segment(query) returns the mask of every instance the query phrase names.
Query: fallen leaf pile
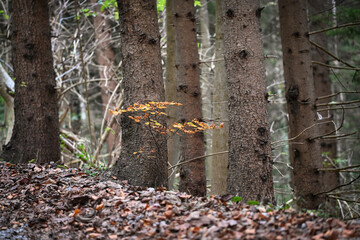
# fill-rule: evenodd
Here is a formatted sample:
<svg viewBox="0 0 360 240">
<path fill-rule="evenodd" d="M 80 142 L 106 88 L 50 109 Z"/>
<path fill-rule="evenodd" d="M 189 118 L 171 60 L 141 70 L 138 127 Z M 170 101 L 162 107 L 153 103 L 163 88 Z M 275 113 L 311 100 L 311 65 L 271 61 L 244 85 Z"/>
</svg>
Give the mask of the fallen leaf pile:
<svg viewBox="0 0 360 240">
<path fill-rule="evenodd" d="M 351 238 L 356 239 L 360 237 L 360 221 L 345 222 L 337 219 L 323 219 L 307 213 L 300 214 L 290 210 L 280 210 L 267 212 L 265 208 L 235 203 L 221 197 L 200 198 L 174 191 L 167 191 L 162 188 L 155 189 L 131 186 L 124 181 L 119 181 L 105 173 L 96 177 L 90 176 L 76 169 L 62 169 L 50 166 L 44 167 L 33 164 L 23 166 L 0 162 L 0 239 L 179 239 L 344 239 Z"/>
</svg>

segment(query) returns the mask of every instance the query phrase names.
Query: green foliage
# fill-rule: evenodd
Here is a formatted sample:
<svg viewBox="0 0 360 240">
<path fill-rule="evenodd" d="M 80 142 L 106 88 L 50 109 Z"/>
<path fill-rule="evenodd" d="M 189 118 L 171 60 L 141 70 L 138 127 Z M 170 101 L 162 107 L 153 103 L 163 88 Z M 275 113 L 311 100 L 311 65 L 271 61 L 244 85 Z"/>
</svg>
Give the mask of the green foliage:
<svg viewBox="0 0 360 240">
<path fill-rule="evenodd" d="M 0 16 L 5 16 L 3 17 L 7 20 L 9 20 L 9 15 L 5 14 L 5 11 L 4 10 L 0 10 Z"/>
<path fill-rule="evenodd" d="M 249 200 L 248 203 L 250 206 L 256 205 L 260 205 L 259 201 Z"/>
<path fill-rule="evenodd" d="M 235 195 L 232 199 L 233 202 L 241 202 L 242 201 L 242 197 L 236 196 Z"/>
<path fill-rule="evenodd" d="M 158 13 L 164 10 L 164 9 L 166 5 L 166 0 L 157 0 L 157 11 Z"/>
<path fill-rule="evenodd" d="M 166 0 L 157 0 L 157 9 L 158 13 L 164 10 L 166 5 Z M 201 2 L 199 0 L 195 0 L 194 3 L 195 8 L 197 6 L 201 7 Z"/>
</svg>

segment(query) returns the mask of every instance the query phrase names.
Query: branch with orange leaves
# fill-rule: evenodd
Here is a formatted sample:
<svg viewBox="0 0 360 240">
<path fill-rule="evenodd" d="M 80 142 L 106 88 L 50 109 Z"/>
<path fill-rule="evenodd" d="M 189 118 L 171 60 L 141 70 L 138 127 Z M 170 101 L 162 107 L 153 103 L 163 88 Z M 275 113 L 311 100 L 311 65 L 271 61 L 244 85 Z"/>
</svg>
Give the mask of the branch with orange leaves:
<svg viewBox="0 0 360 240">
<path fill-rule="evenodd" d="M 162 124 L 154 118 L 163 115 L 168 116 L 163 110 L 169 106 L 181 106 L 181 103 L 171 102 L 149 102 L 145 104 L 136 103 L 130 106 L 126 109 L 121 109 L 109 110 L 112 114 L 116 115 L 129 112 L 139 112 L 140 114 L 132 116 L 129 116 L 129 118 L 138 123 L 143 123 L 148 126 L 154 129 L 162 134 L 167 134 L 171 133 L 178 134 L 179 131 L 183 133 L 190 134 L 195 134 L 195 133 L 207 130 L 223 128 L 223 123 L 220 123 L 220 125 L 210 124 L 210 125 L 197 119 L 192 119 L 194 120 L 188 122 L 180 123 L 175 122 L 172 126 L 168 127 Z"/>
</svg>

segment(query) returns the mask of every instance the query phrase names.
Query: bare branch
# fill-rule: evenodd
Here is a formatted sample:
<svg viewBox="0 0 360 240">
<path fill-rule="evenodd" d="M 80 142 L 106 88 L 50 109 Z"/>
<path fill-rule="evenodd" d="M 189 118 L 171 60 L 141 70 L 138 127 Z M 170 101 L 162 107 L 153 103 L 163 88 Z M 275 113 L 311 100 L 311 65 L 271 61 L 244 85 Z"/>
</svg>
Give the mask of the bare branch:
<svg viewBox="0 0 360 240">
<path fill-rule="evenodd" d="M 338 25 L 331 27 L 315 31 L 309 32 L 309 35 L 317 34 L 320 33 L 336 29 L 348 27 L 360 25 L 360 22 L 356 22 L 354 23 L 350 23 L 339 25 Z"/>
</svg>

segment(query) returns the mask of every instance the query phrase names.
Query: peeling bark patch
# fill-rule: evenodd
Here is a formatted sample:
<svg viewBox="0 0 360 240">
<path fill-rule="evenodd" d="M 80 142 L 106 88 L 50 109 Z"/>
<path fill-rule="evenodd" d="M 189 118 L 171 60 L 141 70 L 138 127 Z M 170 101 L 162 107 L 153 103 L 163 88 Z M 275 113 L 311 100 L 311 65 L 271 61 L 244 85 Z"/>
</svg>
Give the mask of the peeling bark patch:
<svg viewBox="0 0 360 240">
<path fill-rule="evenodd" d="M 286 99 L 289 101 L 297 101 L 297 100 L 299 96 L 299 87 L 296 85 L 292 85 L 288 90 L 286 95 Z"/>
<path fill-rule="evenodd" d="M 239 52 L 239 55 L 241 59 L 245 59 L 247 57 L 248 53 L 246 50 L 243 50 Z"/>
<path fill-rule="evenodd" d="M 300 50 L 299 53 L 307 53 L 311 52 L 307 49 L 303 50 Z"/>
<path fill-rule="evenodd" d="M 188 12 L 186 15 L 186 16 L 190 21 L 195 22 L 196 20 L 193 14 L 191 13 L 193 12 Z"/>
<path fill-rule="evenodd" d="M 34 48 L 35 44 L 31 43 L 29 43 L 25 45 L 25 48 L 29 50 L 30 50 Z"/>
<path fill-rule="evenodd" d="M 265 174 L 263 175 L 260 176 L 260 177 L 262 181 L 262 182 L 266 182 L 268 178 L 267 177 Z M 260 199 L 260 198 L 259 197 L 259 199 Z"/>
<path fill-rule="evenodd" d="M 33 60 L 33 55 L 29 54 L 24 54 L 23 57 L 28 60 L 31 61 Z"/>
<path fill-rule="evenodd" d="M 301 155 L 299 150 L 298 149 L 294 149 L 295 158 L 297 159 L 300 158 L 300 154 Z"/>
<path fill-rule="evenodd" d="M 188 86 L 186 85 L 179 85 L 178 89 L 178 93 L 180 91 L 186 93 L 187 93 Z"/>
<path fill-rule="evenodd" d="M 257 130 L 257 131 L 260 137 L 261 136 L 265 136 L 266 130 L 266 128 L 264 127 L 259 127 Z"/>
<path fill-rule="evenodd" d="M 296 32 L 291 35 L 297 38 L 301 37 L 300 36 L 300 33 L 298 32 Z"/>
<path fill-rule="evenodd" d="M 156 44 L 157 41 L 153 38 L 152 38 L 150 39 L 149 40 L 149 44 L 153 45 Z"/>
<path fill-rule="evenodd" d="M 260 7 L 262 8 L 258 8 L 255 13 L 256 17 L 260 18 L 261 17 L 261 13 L 264 8 L 265 7 Z"/>
<path fill-rule="evenodd" d="M 145 33 L 141 33 L 143 34 L 140 34 L 139 38 L 138 42 L 139 40 L 139 43 L 142 43 L 145 39 L 147 35 Z"/>
<path fill-rule="evenodd" d="M 235 16 L 234 11 L 230 9 L 229 8 L 226 12 L 226 16 L 230 18 L 234 18 Z"/>
<path fill-rule="evenodd" d="M 265 101 L 268 103 L 270 103 L 269 99 L 268 101 L 269 95 L 267 92 L 265 95 Z"/>
</svg>

